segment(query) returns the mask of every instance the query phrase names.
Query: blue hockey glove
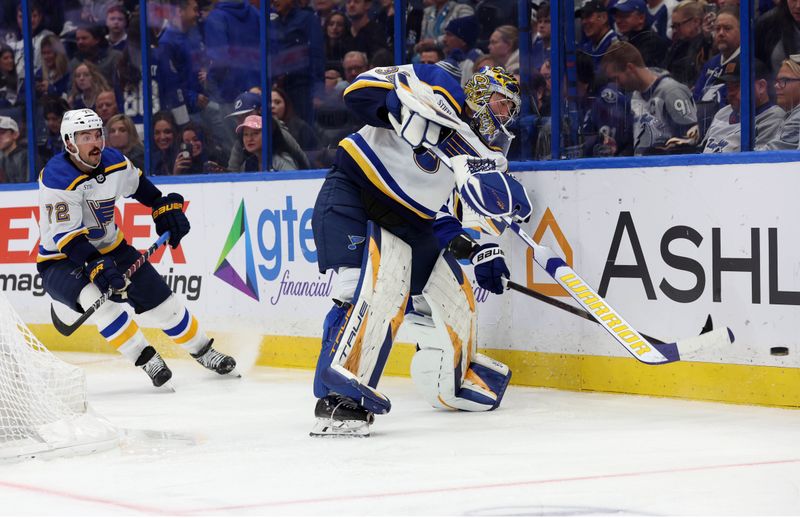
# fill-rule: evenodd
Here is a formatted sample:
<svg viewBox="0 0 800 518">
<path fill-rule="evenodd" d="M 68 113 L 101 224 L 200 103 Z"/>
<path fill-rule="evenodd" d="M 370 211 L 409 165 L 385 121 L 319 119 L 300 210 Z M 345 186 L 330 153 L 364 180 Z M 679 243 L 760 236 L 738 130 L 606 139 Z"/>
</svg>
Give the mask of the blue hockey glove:
<svg viewBox="0 0 800 518">
<path fill-rule="evenodd" d="M 125 288 L 126 284 L 124 276 L 118 269 L 116 264 L 112 258 L 108 257 L 100 257 L 87 263 L 85 267 L 85 271 L 91 281 L 104 293 L 110 288 L 117 290 L 121 290 Z"/>
<path fill-rule="evenodd" d="M 157 235 L 162 235 L 165 231 L 170 231 L 169 245 L 173 248 L 177 247 L 181 240 L 190 231 L 190 224 L 183 211 L 184 203 L 184 198 L 179 194 L 175 193 L 171 193 L 157 200 L 153 206 L 152 216 L 155 223 Z"/>
<path fill-rule="evenodd" d="M 503 277 L 510 278 L 510 273 L 505 262 L 503 250 L 497 244 L 487 243 L 479 247 L 475 252 L 471 258 L 478 284 L 482 288 L 496 294 L 501 294 L 504 292 Z"/>
</svg>

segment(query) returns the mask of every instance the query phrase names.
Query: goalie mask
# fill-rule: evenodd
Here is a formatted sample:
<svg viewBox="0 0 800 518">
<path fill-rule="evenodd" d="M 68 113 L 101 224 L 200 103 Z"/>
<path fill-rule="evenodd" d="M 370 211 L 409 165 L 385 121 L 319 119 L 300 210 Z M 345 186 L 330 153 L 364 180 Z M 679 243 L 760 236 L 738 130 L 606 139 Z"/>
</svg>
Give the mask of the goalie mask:
<svg viewBox="0 0 800 518">
<path fill-rule="evenodd" d="M 474 74 L 464 87 L 467 104 L 473 112 L 470 125 L 482 138 L 488 146 L 502 151 L 505 156 L 514 137 L 507 129 L 512 126 L 518 116 L 521 104 L 519 82 L 501 67 L 487 67 Z"/>
<path fill-rule="evenodd" d="M 100 147 L 101 152 L 105 147 L 105 131 L 102 119 L 91 109 L 69 110 L 64 114 L 60 128 L 61 137 L 67 152 L 76 160 L 87 167 L 94 169 L 98 164 L 93 165 L 86 162 L 80 157 L 77 146 L 76 137 L 78 133 L 91 130 L 100 130 L 102 134 L 101 138 Z"/>
</svg>

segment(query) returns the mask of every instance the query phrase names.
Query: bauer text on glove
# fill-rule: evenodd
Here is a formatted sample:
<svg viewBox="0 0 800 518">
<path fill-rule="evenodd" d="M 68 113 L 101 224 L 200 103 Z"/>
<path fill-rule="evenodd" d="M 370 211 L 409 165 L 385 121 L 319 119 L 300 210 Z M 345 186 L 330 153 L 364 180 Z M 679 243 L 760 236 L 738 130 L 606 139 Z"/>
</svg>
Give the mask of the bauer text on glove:
<svg viewBox="0 0 800 518">
<path fill-rule="evenodd" d="M 181 240 L 190 231 L 190 224 L 186 216 L 183 211 L 184 205 L 184 198 L 179 194 L 175 193 L 171 193 L 157 200 L 153 206 L 152 216 L 156 227 L 156 232 L 160 235 L 169 230 L 170 234 L 169 244 L 173 248 L 177 247 Z"/>
<path fill-rule="evenodd" d="M 510 278 L 510 272 L 506 265 L 503 251 L 498 244 L 489 243 L 480 246 L 475 252 L 471 259 L 473 265 L 476 278 L 479 286 L 495 294 L 502 294 L 504 291 L 503 277 Z"/>
<path fill-rule="evenodd" d="M 104 293 L 110 288 L 117 290 L 121 290 L 125 288 L 126 284 L 124 276 L 118 269 L 116 264 L 112 258 L 102 256 L 87 263 L 85 267 L 85 271 L 88 276 L 90 281 L 93 283 Z"/>
</svg>

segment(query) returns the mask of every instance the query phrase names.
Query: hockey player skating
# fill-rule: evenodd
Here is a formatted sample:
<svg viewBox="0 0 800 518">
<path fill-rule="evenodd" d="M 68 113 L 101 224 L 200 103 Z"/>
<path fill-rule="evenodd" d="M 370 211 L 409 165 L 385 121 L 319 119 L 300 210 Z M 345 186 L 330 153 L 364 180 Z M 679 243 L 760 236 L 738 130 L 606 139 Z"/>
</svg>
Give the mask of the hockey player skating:
<svg viewBox="0 0 800 518">
<path fill-rule="evenodd" d="M 505 224 L 479 211 L 469 192 L 456 189 L 454 169 L 482 190 L 480 175 L 508 196 L 490 196 L 499 206 L 512 207 L 515 221 L 528 219 L 532 208 L 522 186 L 503 172 L 507 167 L 505 155 L 511 136 L 506 127 L 513 123 L 520 108 L 519 83 L 501 68 L 485 68 L 474 75 L 462 90 L 458 81 L 436 65 L 408 65 L 369 70 L 359 76 L 344 93 L 345 104 L 367 124 L 340 142 L 336 159 L 317 197 L 312 224 L 320 271 L 335 270 L 334 305 L 324 320 L 321 350 L 314 381 L 316 423 L 311 435 L 367 435 L 375 414 L 386 414 L 392 405 L 376 388 L 398 329 L 405 319 L 413 327 L 418 349 L 411 362 L 411 378 L 420 393 L 433 407 L 472 411 L 494 410 L 500 404 L 511 375 L 507 366 L 477 352 L 475 296 L 458 260 L 471 260 L 479 286 L 499 295 L 504 290 L 502 278 L 509 276 L 502 250 L 496 243 L 477 244 L 462 228 L 468 225 L 499 236 Z M 410 102 L 415 92 L 409 85 L 425 83 L 433 89 L 427 107 Z M 471 131 L 453 131 L 447 120 L 468 121 Z M 436 156 L 438 152 L 453 158 L 453 171 Z"/>
<path fill-rule="evenodd" d="M 127 302 L 135 312 L 157 323 L 174 342 L 180 345 L 203 366 L 219 374 L 227 374 L 235 369 L 235 359 L 214 349 L 213 342 L 200 327 L 198 321 L 170 289 L 152 265 L 146 261 L 127 281 L 123 274 L 141 255 L 128 243 L 114 221 L 115 203 L 121 197 L 130 197 L 151 208 L 157 233 L 170 232 L 169 244 L 174 248 L 189 231 L 190 225 L 183 211 L 183 197 L 178 193 L 163 194 L 119 151 L 106 147 L 102 119 L 90 108 L 65 112 L 60 131 L 66 150 L 51 159 L 42 170 L 39 180 L 39 224 L 41 237 L 37 265 L 46 292 L 54 299 L 79 312 L 89 307 L 110 287 L 117 295 L 98 308 L 92 318 L 103 337 L 122 354 L 146 372 L 157 388 L 171 379 L 172 373 L 159 354 L 147 341 L 123 302 Z"/>
</svg>

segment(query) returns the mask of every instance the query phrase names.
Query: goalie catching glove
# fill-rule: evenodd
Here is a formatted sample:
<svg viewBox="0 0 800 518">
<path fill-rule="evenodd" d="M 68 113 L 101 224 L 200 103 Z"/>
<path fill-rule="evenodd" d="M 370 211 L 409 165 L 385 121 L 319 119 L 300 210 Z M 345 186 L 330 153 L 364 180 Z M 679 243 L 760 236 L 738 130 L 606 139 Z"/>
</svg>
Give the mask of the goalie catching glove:
<svg viewBox="0 0 800 518">
<path fill-rule="evenodd" d="M 490 159 L 484 159 L 472 157 L 465 155 L 460 155 L 451 158 L 451 166 L 454 173 L 457 190 L 463 201 L 473 210 L 482 216 L 500 219 L 507 217 L 518 223 L 528 221 L 532 211 L 531 202 L 525 189 L 515 178 L 499 170 L 497 161 Z"/>
<path fill-rule="evenodd" d="M 152 216 L 155 223 L 157 234 L 162 235 L 166 230 L 170 232 L 169 244 L 172 248 L 176 248 L 179 244 L 181 240 L 190 230 L 190 224 L 186 216 L 183 211 L 184 205 L 184 198 L 179 194 L 175 193 L 171 193 L 155 201 L 153 208 Z"/>
</svg>

